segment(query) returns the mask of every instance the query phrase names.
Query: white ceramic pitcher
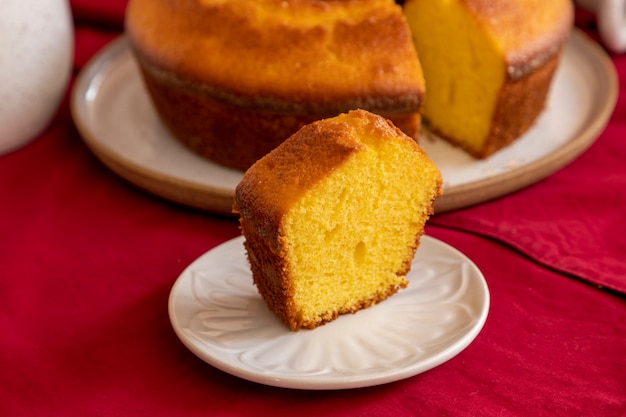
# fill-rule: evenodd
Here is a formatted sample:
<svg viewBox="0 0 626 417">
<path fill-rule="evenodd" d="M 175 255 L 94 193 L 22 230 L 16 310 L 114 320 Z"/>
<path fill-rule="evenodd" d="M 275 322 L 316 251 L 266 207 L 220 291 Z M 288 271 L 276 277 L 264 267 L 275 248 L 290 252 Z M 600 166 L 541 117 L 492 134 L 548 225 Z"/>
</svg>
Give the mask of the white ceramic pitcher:
<svg viewBox="0 0 626 417">
<path fill-rule="evenodd" d="M 69 82 L 73 59 L 73 27 L 70 8 L 68 0 L 0 0 L 0 154 L 16 149 L 32 140 L 46 128 L 55 114 Z"/>
<path fill-rule="evenodd" d="M 619 53 L 626 51 L 626 0 L 574 0 L 577 5 L 581 8 L 595 13 L 597 18 L 599 34 L 602 41 L 610 50 Z"/>
</svg>

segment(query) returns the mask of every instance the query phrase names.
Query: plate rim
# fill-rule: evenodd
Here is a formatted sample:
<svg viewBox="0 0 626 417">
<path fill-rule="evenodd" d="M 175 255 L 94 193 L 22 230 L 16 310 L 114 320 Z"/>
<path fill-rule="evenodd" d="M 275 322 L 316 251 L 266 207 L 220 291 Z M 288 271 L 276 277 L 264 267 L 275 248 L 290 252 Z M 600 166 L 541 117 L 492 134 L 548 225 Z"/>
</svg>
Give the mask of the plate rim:
<svg viewBox="0 0 626 417">
<path fill-rule="evenodd" d="M 473 342 L 483 329 L 490 311 L 491 303 L 491 297 L 489 288 L 482 272 L 472 260 L 460 251 L 449 244 L 428 235 L 421 236 L 421 245 L 435 245 L 464 260 L 473 270 L 477 279 L 473 284 L 479 288 L 483 299 L 479 315 L 473 325 L 460 337 L 436 355 L 425 360 L 419 360 L 410 366 L 392 373 L 383 373 L 375 376 L 359 374 L 345 377 L 341 379 L 324 376 L 307 376 L 299 377 L 291 375 L 284 376 L 276 374 L 267 375 L 244 367 L 238 367 L 221 358 L 217 355 L 211 355 L 192 342 L 178 324 L 176 313 L 179 288 L 184 285 L 194 267 L 213 251 L 223 250 L 226 245 L 238 245 L 241 251 L 244 251 L 243 241 L 244 237 L 240 235 L 224 242 L 205 252 L 187 265 L 177 278 L 171 288 L 168 298 L 168 314 L 172 328 L 182 344 L 201 360 L 213 367 L 229 374 L 252 382 L 275 387 L 304 390 L 337 390 L 361 388 L 385 384 L 412 377 L 432 369 L 452 359 L 463 351 Z M 251 276 L 249 285 L 253 285 Z"/>
<path fill-rule="evenodd" d="M 155 195 L 177 203 L 217 214 L 233 216 L 234 189 L 178 178 L 132 161 L 102 143 L 89 126 L 85 96 L 95 77 L 104 73 L 123 54 L 127 52 L 129 47 L 126 35 L 122 34 L 96 53 L 78 74 L 71 92 L 70 103 L 71 115 L 84 142 L 97 158 L 115 173 L 136 186 Z M 444 189 L 444 194 L 435 201 L 435 213 L 447 212 L 499 198 L 544 179 L 573 161 L 593 144 L 606 126 L 617 102 L 619 87 L 617 72 L 610 58 L 603 48 L 577 28 L 573 28 L 569 41 L 595 59 L 588 66 L 603 70 L 603 81 L 607 87 L 603 92 L 602 106 L 595 107 L 586 115 L 590 120 L 576 135 L 559 148 L 533 161 L 504 172 L 478 180 Z"/>
</svg>

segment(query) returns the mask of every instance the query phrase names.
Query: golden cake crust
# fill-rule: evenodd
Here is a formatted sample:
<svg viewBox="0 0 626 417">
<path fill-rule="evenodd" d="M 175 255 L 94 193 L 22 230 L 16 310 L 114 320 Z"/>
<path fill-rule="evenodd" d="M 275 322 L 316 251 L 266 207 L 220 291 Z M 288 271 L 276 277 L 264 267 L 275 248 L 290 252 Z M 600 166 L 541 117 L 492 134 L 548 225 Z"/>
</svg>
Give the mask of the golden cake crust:
<svg viewBox="0 0 626 417">
<path fill-rule="evenodd" d="M 199 82 L 210 93 L 230 102 L 240 100 L 252 106 L 258 99 L 266 106 L 297 111 L 297 104 L 309 110 L 312 103 L 326 111 L 331 107 L 359 106 L 370 107 L 369 98 L 377 96 L 393 98 L 393 104 L 408 110 L 416 110 L 423 83 L 415 74 L 422 74 L 400 9 L 389 0 L 243 0 L 234 2 L 219 0 L 132 0 L 127 9 L 126 30 L 134 49 L 147 64 L 187 81 Z M 337 74 L 341 74 L 341 81 L 337 82 Z M 389 103 L 373 103 L 385 106 Z"/>
<path fill-rule="evenodd" d="M 500 46 L 506 57 L 508 76 L 513 79 L 521 77 L 541 66 L 559 52 L 570 32 L 574 16 L 574 8 L 571 0 L 527 0 L 505 1 L 475 0 L 462 0 L 470 11 L 474 14 L 476 19 L 481 22 Z"/>
<path fill-rule="evenodd" d="M 130 0 L 126 14 L 126 33 L 159 116 L 176 138 L 197 153 L 222 165 L 244 170 L 305 124 L 357 108 L 364 108 L 389 118 L 407 134 L 416 138 L 419 133 L 424 87 L 423 74 L 401 8 L 391 0 L 243 0 L 237 2 L 220 0 Z"/>
</svg>

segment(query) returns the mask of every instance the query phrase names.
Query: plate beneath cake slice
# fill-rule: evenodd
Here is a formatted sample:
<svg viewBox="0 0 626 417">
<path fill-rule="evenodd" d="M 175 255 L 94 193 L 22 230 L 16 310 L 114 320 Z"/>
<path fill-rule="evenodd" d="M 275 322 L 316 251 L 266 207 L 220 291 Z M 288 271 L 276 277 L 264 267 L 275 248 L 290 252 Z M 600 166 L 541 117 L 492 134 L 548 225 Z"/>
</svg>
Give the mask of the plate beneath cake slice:
<svg viewBox="0 0 626 417">
<path fill-rule="evenodd" d="M 174 284 L 169 297 L 169 315 L 173 328 L 184 345 L 205 362 L 232 375 L 261 384 L 287 388 L 319 390 L 356 388 L 383 384 L 407 378 L 429 370 L 451 359 L 467 347 L 480 332 L 487 318 L 490 302 L 489 290 L 482 274 L 473 262 L 457 250 L 434 238 L 423 236 L 408 276 L 409 286 L 381 303 L 353 314 L 343 315 L 337 319 L 313 330 L 292 331 L 269 310 L 254 286 L 243 246 L 243 236 L 233 239 L 205 253 L 186 268 Z"/>
<path fill-rule="evenodd" d="M 231 214 L 234 190 L 242 176 L 241 172 L 220 166 L 197 156 L 174 139 L 162 125 L 144 87 L 139 71 L 123 35 L 106 47 L 89 62 L 77 77 L 71 96 L 72 115 L 84 141 L 95 155 L 114 172 L 139 187 L 163 198 L 192 207 L 223 214 Z M 475 160 L 462 151 L 441 140 L 434 139 L 426 132 L 419 141 L 442 172 L 444 180 L 444 194 L 437 200 L 435 208 L 438 213 L 468 206 L 503 196 L 543 179 L 572 161 L 592 144 L 604 128 L 613 110 L 617 98 L 618 82 L 613 64 L 603 49 L 578 30 L 574 30 L 565 48 L 562 61 L 554 80 L 546 108 L 533 128 L 512 145 L 483 160 Z"/>
</svg>

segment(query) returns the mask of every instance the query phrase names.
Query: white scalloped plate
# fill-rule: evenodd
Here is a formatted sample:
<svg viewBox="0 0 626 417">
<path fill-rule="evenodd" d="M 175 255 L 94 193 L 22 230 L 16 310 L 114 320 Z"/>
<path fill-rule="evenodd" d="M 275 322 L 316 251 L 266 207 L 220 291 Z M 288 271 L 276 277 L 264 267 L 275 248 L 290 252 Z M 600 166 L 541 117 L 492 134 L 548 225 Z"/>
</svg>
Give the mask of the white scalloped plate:
<svg viewBox="0 0 626 417">
<path fill-rule="evenodd" d="M 254 286 L 243 248 L 243 237 L 234 238 L 204 254 L 185 269 L 172 288 L 169 299 L 169 316 L 176 334 L 191 351 L 210 365 L 241 378 L 272 386 L 301 389 L 344 389 L 378 385 L 410 377 L 431 369 L 456 356 L 474 340 L 486 321 L 490 303 L 488 287 L 481 272 L 467 257 L 447 244 L 423 235 L 408 278 L 409 286 L 381 303 L 353 314 L 345 315 L 314 330 L 291 331 L 269 310 Z"/>
</svg>

